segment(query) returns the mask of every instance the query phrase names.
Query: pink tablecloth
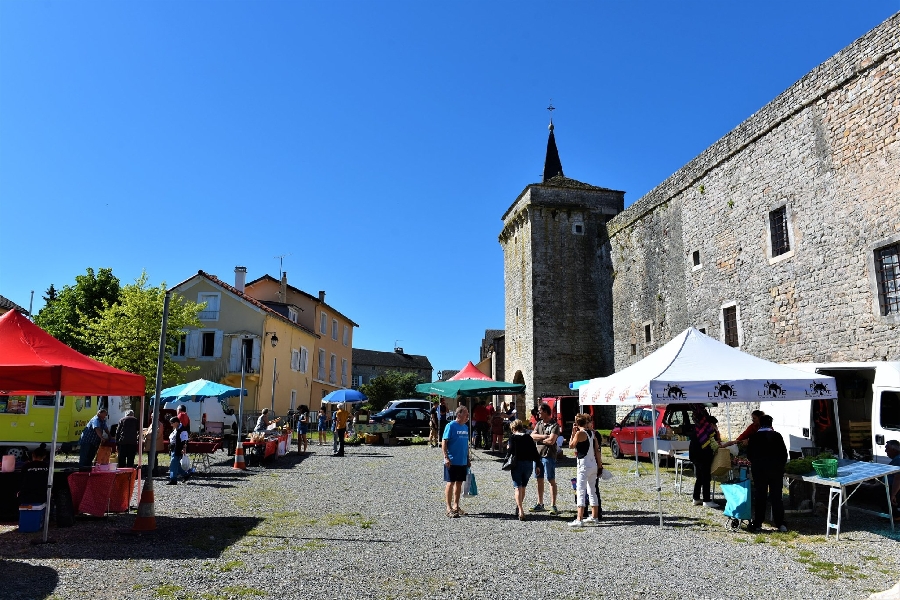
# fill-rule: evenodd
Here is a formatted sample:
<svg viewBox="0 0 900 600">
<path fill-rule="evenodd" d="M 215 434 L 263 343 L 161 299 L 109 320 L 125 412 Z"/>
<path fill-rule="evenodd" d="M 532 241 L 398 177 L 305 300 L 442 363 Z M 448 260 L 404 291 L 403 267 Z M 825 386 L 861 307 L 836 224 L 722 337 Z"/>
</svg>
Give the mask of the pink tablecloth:
<svg viewBox="0 0 900 600">
<path fill-rule="evenodd" d="M 136 470 L 123 468 L 114 472 L 98 471 L 73 473 L 69 476 L 68 481 L 76 512 L 96 516 L 103 516 L 108 512 L 128 512 L 136 478 Z"/>
</svg>

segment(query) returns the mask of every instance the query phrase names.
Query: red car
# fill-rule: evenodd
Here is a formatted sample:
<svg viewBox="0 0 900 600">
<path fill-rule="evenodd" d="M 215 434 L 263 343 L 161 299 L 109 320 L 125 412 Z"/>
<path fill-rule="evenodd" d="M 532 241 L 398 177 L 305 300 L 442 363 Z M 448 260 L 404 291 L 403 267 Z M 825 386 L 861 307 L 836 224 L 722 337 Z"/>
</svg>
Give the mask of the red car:
<svg viewBox="0 0 900 600">
<path fill-rule="evenodd" d="M 640 450 L 642 441 L 646 438 L 650 438 L 664 425 L 668 432 L 677 435 L 691 435 L 693 428 L 693 423 L 690 410 L 687 405 L 656 405 L 656 418 L 652 419 L 650 406 L 639 406 L 635 408 L 619 423 L 611 430 L 609 444 L 611 452 L 614 458 L 620 458 L 626 455 L 635 456 L 635 442 L 639 457 L 648 457 L 649 453 Z"/>
</svg>

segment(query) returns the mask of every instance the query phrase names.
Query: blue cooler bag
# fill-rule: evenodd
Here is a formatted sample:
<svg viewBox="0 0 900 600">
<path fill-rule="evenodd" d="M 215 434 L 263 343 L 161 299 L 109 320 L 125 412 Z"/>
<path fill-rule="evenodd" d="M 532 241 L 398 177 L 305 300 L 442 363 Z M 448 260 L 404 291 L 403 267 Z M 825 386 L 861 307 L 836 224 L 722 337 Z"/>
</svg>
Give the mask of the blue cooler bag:
<svg viewBox="0 0 900 600">
<path fill-rule="evenodd" d="M 750 480 L 746 479 L 733 483 L 720 483 L 722 493 L 726 500 L 726 506 L 723 512 L 725 516 L 738 520 L 751 520 L 751 497 Z"/>
</svg>

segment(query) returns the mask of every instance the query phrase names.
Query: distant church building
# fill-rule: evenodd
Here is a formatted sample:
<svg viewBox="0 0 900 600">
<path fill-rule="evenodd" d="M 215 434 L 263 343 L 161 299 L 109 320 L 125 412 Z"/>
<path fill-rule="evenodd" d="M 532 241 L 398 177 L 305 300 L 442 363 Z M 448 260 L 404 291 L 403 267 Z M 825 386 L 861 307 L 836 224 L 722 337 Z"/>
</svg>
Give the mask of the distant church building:
<svg viewBox="0 0 900 600">
<path fill-rule="evenodd" d="M 778 362 L 900 360 L 900 12 L 823 63 L 624 211 L 623 193 L 564 178 L 551 124 L 543 182 L 527 186 L 504 215 L 500 242 L 504 253 L 506 378 L 526 383 L 528 406 L 542 393 L 564 393 L 568 382 L 608 374 L 633 364 L 690 326 L 752 354 Z"/>
</svg>

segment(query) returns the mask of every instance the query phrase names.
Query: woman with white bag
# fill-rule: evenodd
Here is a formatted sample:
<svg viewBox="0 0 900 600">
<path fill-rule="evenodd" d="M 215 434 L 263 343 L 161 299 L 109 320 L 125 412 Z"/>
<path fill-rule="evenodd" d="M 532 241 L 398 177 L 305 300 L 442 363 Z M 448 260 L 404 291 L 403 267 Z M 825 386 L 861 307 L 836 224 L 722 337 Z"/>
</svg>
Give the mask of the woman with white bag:
<svg viewBox="0 0 900 600">
<path fill-rule="evenodd" d="M 170 461 L 168 485 L 176 485 L 179 474 L 183 476 L 185 482 L 189 479 L 189 475 L 182 466 L 182 459 L 186 457 L 187 444 L 189 435 L 186 429 L 181 423 L 178 418 L 173 416 L 170 420 L 173 430 L 169 437 Z"/>
<path fill-rule="evenodd" d="M 578 509 L 578 515 L 569 525 L 573 527 L 581 527 L 586 523 L 597 523 L 599 519 L 599 498 L 597 492 L 596 485 L 598 474 L 603 470 L 600 448 L 595 432 L 587 427 L 592 418 L 586 414 L 580 414 L 575 417 L 575 421 L 569 443 L 569 447 L 575 449 L 577 460 L 576 494 Z M 585 517 L 585 498 L 586 494 L 591 508 L 591 516 Z"/>
</svg>

